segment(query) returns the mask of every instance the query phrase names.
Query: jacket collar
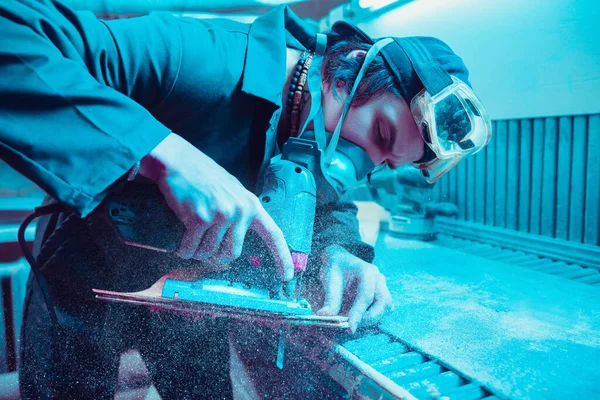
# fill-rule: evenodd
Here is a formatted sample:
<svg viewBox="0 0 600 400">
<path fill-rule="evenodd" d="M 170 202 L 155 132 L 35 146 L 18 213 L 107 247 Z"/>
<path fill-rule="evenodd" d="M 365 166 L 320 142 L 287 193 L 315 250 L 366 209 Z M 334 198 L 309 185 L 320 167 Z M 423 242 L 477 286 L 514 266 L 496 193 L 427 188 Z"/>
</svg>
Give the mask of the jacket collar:
<svg viewBox="0 0 600 400">
<path fill-rule="evenodd" d="M 248 42 L 242 86 L 242 90 L 247 93 L 267 100 L 276 106 L 281 108 L 281 95 L 285 78 L 286 60 L 286 47 L 304 50 L 310 47 L 316 33 L 286 6 L 277 7 L 255 20 L 252 24 L 249 31 Z"/>
</svg>

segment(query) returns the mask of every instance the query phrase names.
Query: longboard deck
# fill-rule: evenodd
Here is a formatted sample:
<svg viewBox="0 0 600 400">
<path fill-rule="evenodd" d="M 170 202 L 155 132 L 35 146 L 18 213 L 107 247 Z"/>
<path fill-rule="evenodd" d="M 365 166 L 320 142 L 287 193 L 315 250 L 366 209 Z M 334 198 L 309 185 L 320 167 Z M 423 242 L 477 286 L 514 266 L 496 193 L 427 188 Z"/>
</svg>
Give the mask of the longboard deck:
<svg viewBox="0 0 600 400">
<path fill-rule="evenodd" d="M 98 289 L 93 289 L 97 299 L 115 302 L 141 305 L 149 307 L 154 310 L 170 311 L 188 316 L 205 316 L 233 318 L 251 323 L 284 323 L 292 325 L 303 325 L 344 329 L 349 328 L 348 316 L 299 315 L 272 313 L 257 310 L 175 299 L 162 297 L 162 289 L 167 278 L 190 280 L 198 279 L 199 275 L 189 271 L 172 271 L 160 279 L 149 288 L 138 292 L 117 292 Z"/>
</svg>

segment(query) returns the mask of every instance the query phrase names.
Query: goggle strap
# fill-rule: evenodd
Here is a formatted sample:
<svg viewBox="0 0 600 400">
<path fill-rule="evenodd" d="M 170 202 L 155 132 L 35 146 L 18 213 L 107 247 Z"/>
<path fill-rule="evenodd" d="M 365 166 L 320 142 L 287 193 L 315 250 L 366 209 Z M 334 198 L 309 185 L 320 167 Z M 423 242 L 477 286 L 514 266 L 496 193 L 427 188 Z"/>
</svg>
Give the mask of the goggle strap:
<svg viewBox="0 0 600 400">
<path fill-rule="evenodd" d="M 320 149 L 326 149 L 327 143 L 323 124 L 321 122 L 323 119 L 321 101 L 322 84 L 321 73 L 322 56 L 314 55 L 311 67 L 309 71 L 308 82 L 311 98 L 311 108 L 308 116 L 298 136 L 301 137 L 309 123 L 314 120 L 315 120 L 314 126 L 315 138 Z"/>
<path fill-rule="evenodd" d="M 312 66 L 317 70 L 313 75 L 313 79 L 309 83 L 309 87 L 318 87 L 319 91 L 316 93 L 311 92 L 311 98 L 313 102 L 316 96 L 317 99 L 318 111 L 313 117 L 315 122 L 314 124 L 314 130 L 315 138 L 320 149 L 326 149 L 327 141 L 324 124 L 323 111 L 321 105 L 322 82 L 321 75 L 321 69 L 322 57 L 325 52 L 327 44 L 327 35 L 317 32 L 316 37 L 315 54 L 318 58 L 316 65 L 313 58 L 313 62 Z M 306 129 L 306 122 L 304 127 Z"/>
<path fill-rule="evenodd" d="M 315 139 L 320 149 L 324 151 L 327 146 L 327 137 L 324 124 L 324 119 L 322 109 L 321 107 L 314 119 L 314 131 Z"/>
<path fill-rule="evenodd" d="M 324 55 L 326 49 L 327 43 L 327 37 L 326 35 L 321 33 L 317 33 L 316 36 L 315 54 L 320 56 Z"/>
<path fill-rule="evenodd" d="M 351 105 L 352 99 L 358 87 L 370 64 L 383 47 L 394 41 L 390 38 L 385 38 L 377 42 L 370 48 L 365 57 L 365 59 L 359 72 L 355 80 L 354 84 L 350 93 L 346 100 L 342 113 L 325 153 L 324 158 L 325 164 L 330 163 L 333 158 L 334 153 L 338 143 L 344 119 Z"/>
<path fill-rule="evenodd" d="M 451 76 L 436 60 L 434 60 L 429 52 L 421 42 L 416 38 L 408 37 L 410 38 L 399 38 L 395 40 L 403 49 L 407 55 L 416 73 L 426 89 L 430 96 L 434 96 L 439 93 L 445 88 L 453 83 Z"/>
</svg>

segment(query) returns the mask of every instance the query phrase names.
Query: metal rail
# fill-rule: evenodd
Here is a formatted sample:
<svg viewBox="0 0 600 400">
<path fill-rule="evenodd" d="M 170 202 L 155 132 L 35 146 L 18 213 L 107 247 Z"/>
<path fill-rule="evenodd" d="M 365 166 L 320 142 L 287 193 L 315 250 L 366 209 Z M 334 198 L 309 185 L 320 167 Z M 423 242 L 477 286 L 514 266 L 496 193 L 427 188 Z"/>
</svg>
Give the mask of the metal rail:
<svg viewBox="0 0 600 400">
<path fill-rule="evenodd" d="M 597 269 L 590 267 L 587 268 L 577 264 L 570 264 L 552 259 L 521 251 L 517 251 L 484 243 L 477 241 L 443 234 L 438 236 L 438 239 L 433 243 L 472 255 L 486 258 L 509 264 L 539 271 L 579 282 L 596 286 L 600 286 L 600 273 Z"/>
<path fill-rule="evenodd" d="M 412 348 L 398 338 L 374 328 L 363 331 L 359 338 L 352 336 L 336 341 L 322 334 L 316 334 L 309 339 L 305 334 L 290 341 L 298 351 L 327 374 L 349 394 L 351 398 L 384 399 L 482 399 L 491 400 L 495 398 L 489 391 L 467 377 L 436 360 Z"/>
<path fill-rule="evenodd" d="M 528 253 L 558 261 L 575 264 L 600 270 L 600 246 L 589 245 L 527 233 L 475 223 L 463 221 L 438 216 L 436 220 L 436 226 L 442 233 L 495 246 Z"/>
</svg>

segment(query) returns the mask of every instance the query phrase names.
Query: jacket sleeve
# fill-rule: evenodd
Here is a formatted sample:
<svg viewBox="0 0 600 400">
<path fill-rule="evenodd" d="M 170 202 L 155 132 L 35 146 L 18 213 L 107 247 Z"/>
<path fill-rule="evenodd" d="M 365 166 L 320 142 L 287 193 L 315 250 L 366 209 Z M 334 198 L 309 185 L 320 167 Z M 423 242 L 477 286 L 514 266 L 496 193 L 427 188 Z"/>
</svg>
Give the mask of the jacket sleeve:
<svg viewBox="0 0 600 400">
<path fill-rule="evenodd" d="M 109 187 L 167 136 L 171 131 L 155 119 L 149 112 L 167 97 L 176 79 L 181 56 L 181 41 L 174 21 L 165 17 L 143 17 L 125 21 L 102 22 L 89 13 L 76 13 L 61 4 L 46 0 L 3 0 L 0 4 L 0 157 L 51 195 L 85 216 L 99 204 Z"/>
<path fill-rule="evenodd" d="M 363 242 L 360 235 L 357 214 L 358 210 L 355 204 L 348 202 L 331 202 L 317 207 L 311 257 L 312 271 L 316 273 L 318 268 L 314 268 L 320 259 L 320 255 L 324 249 L 331 245 L 339 245 L 343 247 L 351 253 L 367 262 L 372 262 L 375 256 L 373 247 Z"/>
</svg>

